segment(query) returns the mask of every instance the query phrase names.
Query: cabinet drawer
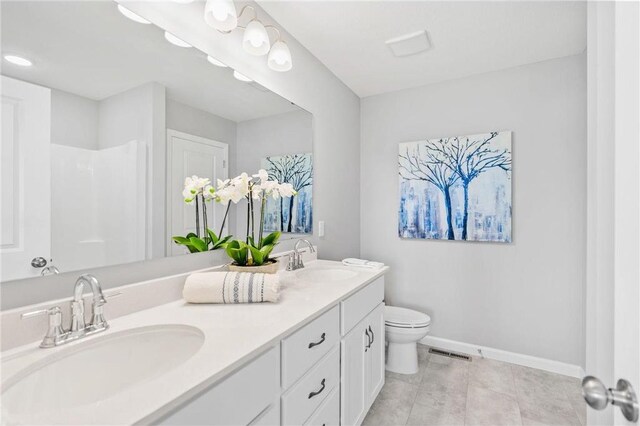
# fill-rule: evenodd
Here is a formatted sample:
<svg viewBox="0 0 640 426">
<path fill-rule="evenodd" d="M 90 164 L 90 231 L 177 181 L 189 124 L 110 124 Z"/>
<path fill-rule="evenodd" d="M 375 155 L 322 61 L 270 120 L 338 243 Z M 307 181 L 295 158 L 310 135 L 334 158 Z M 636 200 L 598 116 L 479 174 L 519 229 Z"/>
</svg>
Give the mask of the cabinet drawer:
<svg viewBox="0 0 640 426">
<path fill-rule="evenodd" d="M 282 408 L 282 421 L 284 425 L 302 425 L 320 405 L 327 396 L 334 388 L 338 388 L 339 384 L 340 362 L 338 347 L 336 344 L 331 350 L 319 363 L 315 366 L 294 386 L 282 396 L 281 404 Z"/>
<path fill-rule="evenodd" d="M 341 311 L 341 334 L 344 336 L 368 314 L 382 302 L 384 298 L 384 277 L 380 277 L 356 293 L 340 303 Z"/>
<path fill-rule="evenodd" d="M 287 389 L 295 383 L 306 371 L 326 354 L 334 346 L 340 341 L 339 322 L 339 307 L 337 306 L 324 314 L 302 328 L 290 336 L 282 340 L 281 347 L 281 354 L 282 366 L 281 370 L 282 388 Z"/>
<path fill-rule="evenodd" d="M 280 391 L 279 380 L 279 351 L 277 346 L 267 352 L 234 373 L 219 383 L 214 385 L 172 413 L 160 420 L 156 424 L 189 425 L 246 425 L 258 418 L 277 399 Z"/>
<path fill-rule="evenodd" d="M 339 387 L 336 387 L 327 397 L 325 401 L 322 404 L 305 424 L 305 426 L 338 426 L 340 419 L 340 408 Z"/>
</svg>

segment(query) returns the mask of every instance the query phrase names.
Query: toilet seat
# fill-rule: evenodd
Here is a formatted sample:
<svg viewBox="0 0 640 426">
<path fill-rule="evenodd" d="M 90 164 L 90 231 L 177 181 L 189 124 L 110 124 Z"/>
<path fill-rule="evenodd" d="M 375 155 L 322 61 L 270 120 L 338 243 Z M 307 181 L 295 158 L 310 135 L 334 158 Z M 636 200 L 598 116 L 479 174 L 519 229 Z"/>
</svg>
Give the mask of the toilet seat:
<svg viewBox="0 0 640 426">
<path fill-rule="evenodd" d="M 385 325 L 389 327 L 410 329 L 417 328 L 424 328 L 429 327 L 431 321 L 429 316 L 426 314 L 405 308 L 390 306 L 385 306 L 384 315 L 385 321 Z"/>
</svg>

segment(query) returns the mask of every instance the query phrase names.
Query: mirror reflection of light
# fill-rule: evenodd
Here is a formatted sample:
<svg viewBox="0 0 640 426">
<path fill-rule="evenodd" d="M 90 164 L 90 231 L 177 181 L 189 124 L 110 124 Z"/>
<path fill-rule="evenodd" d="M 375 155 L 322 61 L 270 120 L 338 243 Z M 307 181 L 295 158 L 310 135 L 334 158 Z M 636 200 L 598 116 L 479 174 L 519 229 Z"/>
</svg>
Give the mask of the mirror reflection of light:
<svg viewBox="0 0 640 426">
<path fill-rule="evenodd" d="M 33 65 L 33 63 L 31 60 L 15 55 L 4 55 L 4 59 L 12 64 L 24 67 L 29 67 Z"/>
<path fill-rule="evenodd" d="M 237 80 L 245 82 L 252 82 L 253 80 L 240 73 L 239 72 L 234 70 L 233 75 Z"/>
<path fill-rule="evenodd" d="M 143 18 L 137 14 L 131 11 L 123 6 L 119 4 L 117 7 L 121 14 L 128 18 L 129 19 L 142 24 L 151 24 L 151 22 Z"/>
<path fill-rule="evenodd" d="M 208 62 L 216 66 L 226 68 L 227 66 L 227 65 L 220 61 L 216 59 L 211 56 L 207 56 L 207 58 Z"/>
<path fill-rule="evenodd" d="M 192 47 L 191 45 L 181 39 L 170 33 L 166 31 L 165 30 L 164 36 L 166 40 L 170 42 L 170 43 L 180 47 L 188 48 Z"/>
</svg>

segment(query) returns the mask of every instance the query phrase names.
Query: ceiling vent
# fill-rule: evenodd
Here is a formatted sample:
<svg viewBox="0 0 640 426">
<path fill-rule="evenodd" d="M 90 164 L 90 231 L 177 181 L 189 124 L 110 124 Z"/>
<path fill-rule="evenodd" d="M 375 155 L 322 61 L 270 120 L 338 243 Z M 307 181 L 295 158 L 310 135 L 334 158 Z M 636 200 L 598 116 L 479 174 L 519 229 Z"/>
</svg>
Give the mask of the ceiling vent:
<svg viewBox="0 0 640 426">
<path fill-rule="evenodd" d="M 420 31 L 398 37 L 388 40 L 385 42 L 392 52 L 397 57 L 403 57 L 413 55 L 427 50 L 431 48 L 431 44 L 427 30 Z"/>
</svg>

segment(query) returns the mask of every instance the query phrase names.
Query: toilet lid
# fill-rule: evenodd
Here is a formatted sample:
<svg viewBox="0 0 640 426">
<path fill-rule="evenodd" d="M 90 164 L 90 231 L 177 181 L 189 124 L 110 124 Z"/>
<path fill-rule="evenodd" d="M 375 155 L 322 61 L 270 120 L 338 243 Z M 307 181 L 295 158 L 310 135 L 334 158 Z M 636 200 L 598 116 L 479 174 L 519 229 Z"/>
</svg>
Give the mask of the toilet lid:
<svg viewBox="0 0 640 426">
<path fill-rule="evenodd" d="M 390 306 L 385 306 L 384 316 L 385 320 L 385 324 L 398 327 L 425 327 L 430 325 L 430 318 L 427 314 L 409 309 L 405 308 Z"/>
</svg>

